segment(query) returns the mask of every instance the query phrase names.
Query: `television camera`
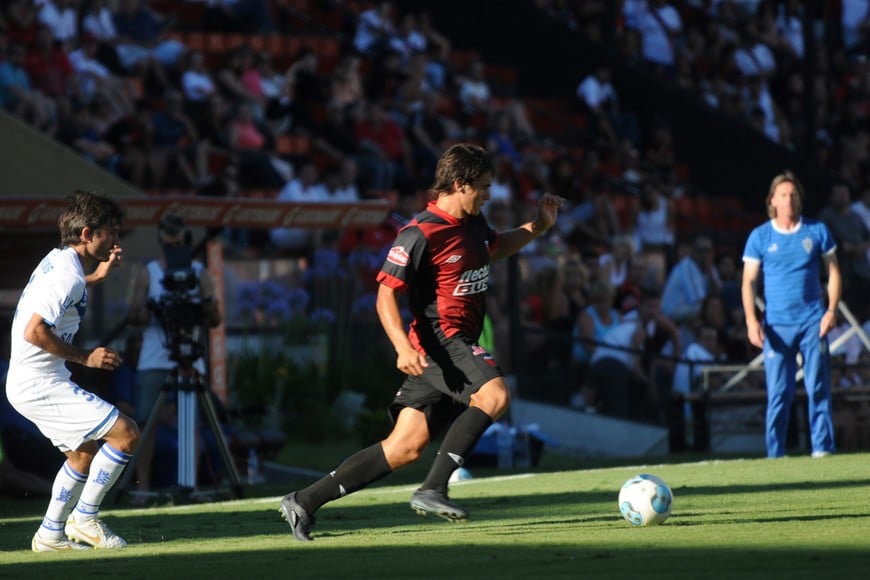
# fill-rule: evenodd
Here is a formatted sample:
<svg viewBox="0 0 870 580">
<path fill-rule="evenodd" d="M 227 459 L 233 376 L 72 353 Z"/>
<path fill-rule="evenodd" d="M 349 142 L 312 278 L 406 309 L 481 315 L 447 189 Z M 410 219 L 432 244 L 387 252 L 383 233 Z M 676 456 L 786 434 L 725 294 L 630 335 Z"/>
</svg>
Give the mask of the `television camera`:
<svg viewBox="0 0 870 580">
<path fill-rule="evenodd" d="M 173 391 L 177 396 L 178 440 L 178 483 L 180 488 L 192 491 L 197 486 L 197 429 L 198 403 L 212 430 L 237 497 L 241 497 L 241 486 L 238 473 L 220 424 L 205 381 L 194 363 L 205 355 L 205 343 L 211 319 L 208 313 L 214 303 L 212 298 L 203 298 L 198 290 L 200 281 L 192 262 L 193 250 L 187 235 L 182 244 L 163 245 L 165 268 L 161 283 L 163 290 L 158 299 L 149 299 L 147 306 L 163 331 L 163 343 L 176 367 L 169 374 L 142 432 L 142 441 L 153 439 L 158 418 L 168 393 Z M 128 468 L 121 487 L 128 481 L 132 470 Z M 178 219 L 176 225 L 183 227 Z M 133 463 L 139 458 L 136 454 Z"/>
<path fill-rule="evenodd" d="M 212 302 L 211 298 L 203 299 L 197 291 L 199 279 L 192 265 L 192 249 L 189 245 L 164 247 L 166 266 L 161 282 L 164 291 L 158 300 L 150 300 L 148 306 L 164 331 L 164 345 L 170 353 L 170 359 L 186 368 L 204 354 L 204 343 L 207 332 L 207 316 L 204 308 Z"/>
</svg>

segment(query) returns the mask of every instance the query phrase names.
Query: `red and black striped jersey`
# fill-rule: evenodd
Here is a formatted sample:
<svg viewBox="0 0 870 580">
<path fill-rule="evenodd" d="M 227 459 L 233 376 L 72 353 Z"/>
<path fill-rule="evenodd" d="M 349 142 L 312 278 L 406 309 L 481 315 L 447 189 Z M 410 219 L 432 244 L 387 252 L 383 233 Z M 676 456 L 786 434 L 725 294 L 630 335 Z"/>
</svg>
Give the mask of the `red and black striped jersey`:
<svg viewBox="0 0 870 580">
<path fill-rule="evenodd" d="M 495 247 L 498 237 L 482 215 L 473 216 L 460 220 L 446 213 L 430 202 L 427 208 L 399 232 L 377 278 L 378 282 L 408 294 L 413 319 L 410 326 L 409 338 L 416 349 L 425 354 L 448 339 L 459 334 L 476 341 L 482 332 L 491 252 Z"/>
</svg>

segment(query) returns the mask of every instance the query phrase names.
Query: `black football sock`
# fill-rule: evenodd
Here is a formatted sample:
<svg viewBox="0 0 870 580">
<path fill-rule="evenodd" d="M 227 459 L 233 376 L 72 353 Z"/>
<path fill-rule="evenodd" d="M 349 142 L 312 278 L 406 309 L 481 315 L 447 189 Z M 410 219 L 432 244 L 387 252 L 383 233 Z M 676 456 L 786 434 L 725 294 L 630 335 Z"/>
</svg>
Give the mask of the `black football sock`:
<svg viewBox="0 0 870 580">
<path fill-rule="evenodd" d="M 308 487 L 297 492 L 296 501 L 311 514 L 324 504 L 359 490 L 384 477 L 392 471 L 386 459 L 381 444 L 377 443 L 350 456 L 333 471 Z"/>
<path fill-rule="evenodd" d="M 481 436 L 492 423 L 492 419 L 487 414 L 475 407 L 469 407 L 455 420 L 447 432 L 430 470 L 420 489 L 446 490 L 448 481 L 453 471 L 462 466 L 468 453 L 476 444 Z"/>
</svg>

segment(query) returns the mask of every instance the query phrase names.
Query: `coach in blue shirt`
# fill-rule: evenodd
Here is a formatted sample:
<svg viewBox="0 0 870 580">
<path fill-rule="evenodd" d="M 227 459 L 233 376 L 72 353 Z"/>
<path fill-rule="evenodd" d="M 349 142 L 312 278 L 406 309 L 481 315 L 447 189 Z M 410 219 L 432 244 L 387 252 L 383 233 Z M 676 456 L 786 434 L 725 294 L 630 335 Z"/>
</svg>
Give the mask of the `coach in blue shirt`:
<svg viewBox="0 0 870 580">
<path fill-rule="evenodd" d="M 824 223 L 801 216 L 803 190 L 795 175 L 787 171 L 773 178 L 767 198 L 768 213 L 772 219 L 750 232 L 743 255 L 744 266 L 742 297 L 749 339 L 752 344 L 763 349 L 768 398 L 766 425 L 767 457 L 782 457 L 785 453 L 785 441 L 790 409 L 795 390 L 798 352 L 802 355 L 805 384 L 808 396 L 808 411 L 813 457 L 823 457 L 835 451 L 831 408 L 828 341 L 826 336 L 835 325 L 836 313 L 841 291 L 841 276 L 835 254 L 836 244 Z M 757 318 L 755 304 L 759 272 L 763 272 L 764 299 L 765 305 L 763 323 Z M 827 276 L 827 309 L 821 283 L 821 265 L 825 268 Z"/>
</svg>

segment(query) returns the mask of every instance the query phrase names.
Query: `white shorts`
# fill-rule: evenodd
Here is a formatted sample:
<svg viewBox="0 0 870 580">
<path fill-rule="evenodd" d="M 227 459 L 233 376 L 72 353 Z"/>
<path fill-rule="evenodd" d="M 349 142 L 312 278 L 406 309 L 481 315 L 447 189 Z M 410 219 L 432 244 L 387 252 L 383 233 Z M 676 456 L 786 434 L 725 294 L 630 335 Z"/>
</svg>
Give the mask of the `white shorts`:
<svg viewBox="0 0 870 580">
<path fill-rule="evenodd" d="M 68 374 L 53 373 L 37 375 L 27 371 L 22 372 L 18 369 L 10 368 L 7 378 L 6 393 L 9 402 L 23 416 L 34 423 L 45 436 L 62 452 L 73 451 L 79 448 L 85 441 L 102 439 L 114 425 L 120 413 L 116 407 L 72 382 Z"/>
</svg>

